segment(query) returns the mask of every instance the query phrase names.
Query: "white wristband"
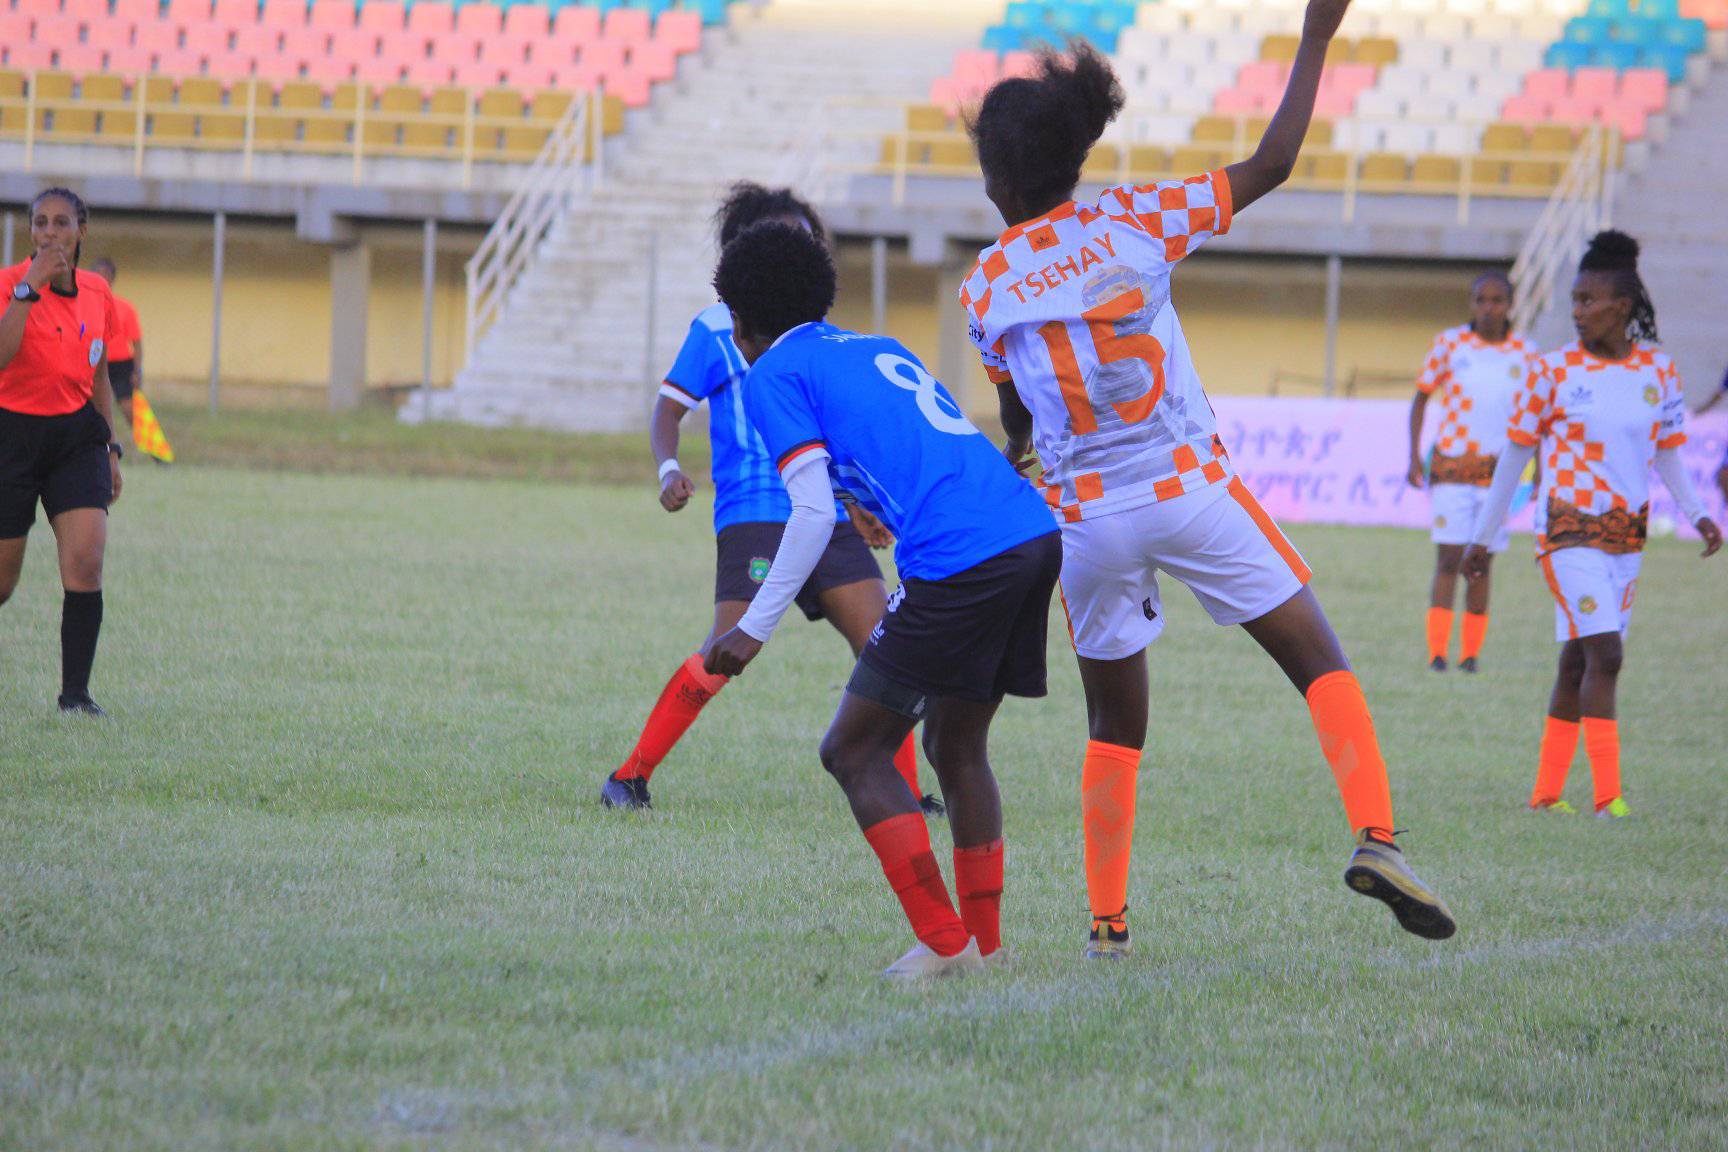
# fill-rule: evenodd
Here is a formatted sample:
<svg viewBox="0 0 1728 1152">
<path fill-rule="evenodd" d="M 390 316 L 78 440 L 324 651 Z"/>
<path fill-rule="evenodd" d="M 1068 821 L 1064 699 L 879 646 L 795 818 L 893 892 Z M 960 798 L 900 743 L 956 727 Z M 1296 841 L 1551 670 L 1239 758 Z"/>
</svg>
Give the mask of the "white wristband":
<svg viewBox="0 0 1728 1152">
<path fill-rule="evenodd" d="M 667 476 L 672 472 L 681 470 L 678 460 L 674 457 L 668 459 L 660 464 L 658 472 L 660 481 L 664 487 Z"/>
</svg>

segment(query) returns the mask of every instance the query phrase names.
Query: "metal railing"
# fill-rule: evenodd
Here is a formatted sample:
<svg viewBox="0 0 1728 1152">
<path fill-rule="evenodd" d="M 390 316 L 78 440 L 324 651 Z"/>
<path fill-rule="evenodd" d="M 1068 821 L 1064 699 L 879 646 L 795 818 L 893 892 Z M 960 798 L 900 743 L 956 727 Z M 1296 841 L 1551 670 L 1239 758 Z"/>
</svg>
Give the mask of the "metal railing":
<svg viewBox="0 0 1728 1152">
<path fill-rule="evenodd" d="M 601 187 L 604 177 L 602 138 L 604 123 L 602 90 L 597 86 L 591 93 L 572 102 L 466 267 L 466 347 L 471 361 L 480 339 L 502 316 L 509 295 L 530 264 L 544 238 L 581 195 Z"/>
<path fill-rule="evenodd" d="M 118 100 L 41 94 L 40 76 L 29 73 L 24 94 L 0 97 L 0 142 L 22 142 L 24 171 L 34 170 L 39 146 L 54 144 L 124 148 L 131 151 L 133 175 L 143 176 L 149 152 L 186 150 L 237 153 L 242 157 L 242 179 L 252 180 L 256 158 L 271 155 L 342 157 L 351 160 L 353 184 L 365 182 L 368 162 L 383 158 L 438 160 L 460 165 L 460 186 L 470 186 L 476 164 L 498 162 L 528 164 L 541 149 L 539 137 L 556 123 L 548 118 L 483 114 L 480 108 L 485 92 L 465 89 L 461 111 L 433 111 L 384 108 L 373 102 L 367 85 L 350 85 L 353 97 L 328 106 L 278 106 L 270 102 L 271 86 L 267 81 L 239 81 L 230 88 L 228 102 L 183 101 L 175 95 L 173 80 L 156 76 L 137 76 Z"/>
<path fill-rule="evenodd" d="M 1522 246 L 1510 274 L 1516 291 L 1511 321 L 1515 329 L 1531 334 L 1557 296 L 1563 279 L 1574 269 L 1591 235 L 1609 226 L 1615 183 L 1614 157 L 1616 140 L 1612 131 L 1594 127 L 1587 133 Z"/>
</svg>

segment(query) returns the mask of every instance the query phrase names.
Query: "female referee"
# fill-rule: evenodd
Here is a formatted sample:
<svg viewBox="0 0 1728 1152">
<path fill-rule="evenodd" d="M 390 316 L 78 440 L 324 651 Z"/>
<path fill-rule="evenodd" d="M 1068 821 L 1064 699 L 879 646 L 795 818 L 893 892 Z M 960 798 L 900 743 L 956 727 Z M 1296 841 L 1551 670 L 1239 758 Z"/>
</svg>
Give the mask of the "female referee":
<svg viewBox="0 0 1728 1152">
<path fill-rule="evenodd" d="M 1062 521 L 1062 586 L 1086 697 L 1090 734 L 1082 769 L 1081 800 L 1092 927 L 1086 956 L 1115 959 L 1127 951 L 1126 895 L 1137 777 L 1148 723 L 1150 689 L 1145 651 L 1165 625 L 1156 575 L 1161 571 L 1189 586 L 1216 623 L 1243 626 L 1305 697 L 1324 757 L 1333 771 L 1356 844 L 1344 876 L 1347 887 L 1385 902 L 1405 930 L 1434 940 L 1452 936 L 1456 925 L 1443 902 L 1410 871 L 1395 843 L 1388 778 L 1365 697 L 1315 596 L 1302 558 L 1232 470 L 1171 301 L 1171 275 L 1181 259 L 1230 227 L 1233 217 L 1285 181 L 1293 169 L 1315 105 L 1322 64 L 1349 0 L 1310 0 L 1288 90 L 1252 156 L 1229 167 L 1177 181 L 1108 189 L 1094 201 L 1073 201 L 1085 157 L 1126 101 L 1107 60 L 1083 44 L 1068 58 L 1045 54 L 1037 77 L 1004 80 L 988 92 L 972 126 L 988 196 L 1009 228 L 983 252 L 960 292 L 973 340 L 999 393 L 1010 458 L 1021 461 L 1035 440 L 1047 499 Z"/>
<path fill-rule="evenodd" d="M 1506 449 L 1496 466 L 1489 496 L 1476 521 L 1462 567 L 1467 580 L 1483 579 L 1488 570 L 1488 543 L 1501 528 L 1524 468 L 1544 445 L 1545 524 L 1538 540 L 1538 560 L 1556 605 L 1556 640 L 1562 645 L 1541 746 L 1531 810 L 1571 812 L 1561 793 L 1581 734 L 1591 768 L 1596 815 L 1613 819 L 1630 814 L 1621 792 L 1616 689 L 1648 528 L 1649 471 L 1653 467 L 1705 541 L 1705 558 L 1720 550 L 1722 531 L 1705 513 L 1677 450 L 1686 440 L 1684 391 L 1670 357 L 1644 345 L 1658 340 L 1655 309 L 1638 271 L 1639 244 L 1624 232 L 1606 231 L 1594 237 L 1581 261 L 1571 296 L 1577 341 L 1538 358 L 1514 402 Z"/>
<path fill-rule="evenodd" d="M 77 267 L 89 211 L 76 193 L 55 187 L 39 194 L 31 205 L 32 258 L 0 272 L 6 310 L 0 316 L 0 604 L 9 599 L 19 580 L 27 539 L 39 500 L 55 535 L 63 590 L 61 711 L 101 716 L 87 689 L 103 616 L 102 580 L 109 506 L 121 493 L 120 449 L 112 429 L 112 396 L 105 348 L 118 324 L 112 294 L 103 278 Z"/>
<path fill-rule="evenodd" d="M 742 384 L 748 365 L 735 344 L 729 310 L 718 303 L 699 313 L 661 390 L 651 420 L 650 446 L 659 464 L 660 503 L 669 513 L 683 510 L 696 488 L 677 460 L 681 420 L 705 401 L 709 403 L 718 559 L 712 631 L 697 653 L 685 659 L 659 696 L 628 759 L 603 782 L 601 800 L 607 808 L 649 808 L 648 783 L 656 768 L 729 678 L 704 671 L 703 658 L 714 639 L 729 632 L 744 615 L 762 585 L 791 514 L 791 503 L 774 462 L 744 412 Z M 881 572 L 868 548 L 891 545 L 892 537 L 876 518 L 850 501 L 837 512 L 838 528 L 796 603 L 810 620 L 829 619 L 858 656 L 885 611 L 887 599 Z M 721 249 L 755 224 L 782 223 L 805 229 L 826 245 L 826 231 L 816 211 L 792 192 L 743 182 L 734 186 L 716 214 Z M 915 738 L 908 736 L 894 763 L 926 814 L 941 814 L 943 805 L 933 796 L 920 796 Z"/>
</svg>

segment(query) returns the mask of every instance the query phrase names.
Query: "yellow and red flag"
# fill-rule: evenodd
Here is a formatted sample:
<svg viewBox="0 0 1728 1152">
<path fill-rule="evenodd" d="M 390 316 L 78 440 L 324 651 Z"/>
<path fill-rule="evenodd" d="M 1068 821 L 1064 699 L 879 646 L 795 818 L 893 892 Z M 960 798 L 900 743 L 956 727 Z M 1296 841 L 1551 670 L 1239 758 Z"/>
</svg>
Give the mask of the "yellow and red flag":
<svg viewBox="0 0 1728 1152">
<path fill-rule="evenodd" d="M 133 437 L 138 450 L 164 463 L 173 463 L 175 454 L 143 392 L 140 388 L 134 391 L 133 402 Z"/>
</svg>

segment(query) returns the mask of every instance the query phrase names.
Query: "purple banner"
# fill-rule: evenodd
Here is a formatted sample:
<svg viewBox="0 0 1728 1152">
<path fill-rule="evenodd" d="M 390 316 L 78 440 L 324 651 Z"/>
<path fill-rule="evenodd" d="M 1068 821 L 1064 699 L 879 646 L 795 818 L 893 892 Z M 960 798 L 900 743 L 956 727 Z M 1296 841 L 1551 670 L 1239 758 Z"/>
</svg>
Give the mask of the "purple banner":
<svg viewBox="0 0 1728 1152">
<path fill-rule="evenodd" d="M 1409 401 L 1213 397 L 1220 433 L 1237 470 L 1274 518 L 1294 523 L 1337 523 L 1427 528 L 1430 521 L 1427 495 L 1407 483 Z M 1723 500 L 1714 480 L 1728 444 L 1728 413 L 1712 413 L 1688 423 L 1689 441 L 1682 451 L 1694 483 L 1711 517 L 1724 524 Z M 1662 531 L 1678 518 L 1666 486 L 1652 476 L 1652 530 Z M 1526 507 L 1512 517 L 1513 530 L 1531 531 L 1532 508 Z M 1424 453 L 1438 423 L 1438 412 L 1430 412 Z M 1696 536 L 1690 524 L 1680 534 Z"/>
</svg>

